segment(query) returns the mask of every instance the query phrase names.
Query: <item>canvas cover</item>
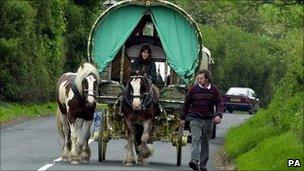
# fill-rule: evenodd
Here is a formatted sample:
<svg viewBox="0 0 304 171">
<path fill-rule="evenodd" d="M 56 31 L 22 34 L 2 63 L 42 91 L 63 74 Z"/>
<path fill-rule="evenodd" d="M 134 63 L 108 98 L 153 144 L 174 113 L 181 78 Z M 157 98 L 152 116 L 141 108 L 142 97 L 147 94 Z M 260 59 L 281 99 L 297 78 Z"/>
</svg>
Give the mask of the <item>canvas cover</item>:
<svg viewBox="0 0 304 171">
<path fill-rule="evenodd" d="M 145 5 L 133 3 L 129 3 L 124 1 L 113 6 L 98 18 L 91 31 L 88 44 L 89 48 L 88 52 L 89 58 L 97 64 L 100 72 L 104 70 L 109 63 L 110 63 L 126 41 L 141 19 L 145 14 L 149 14 L 151 17 L 159 37 L 165 53 L 166 59 L 171 68 L 187 83 L 194 74 L 199 65 L 202 47 L 200 33 L 192 19 L 183 11 L 172 5 L 163 5 L 159 3 L 156 5 Z"/>
</svg>

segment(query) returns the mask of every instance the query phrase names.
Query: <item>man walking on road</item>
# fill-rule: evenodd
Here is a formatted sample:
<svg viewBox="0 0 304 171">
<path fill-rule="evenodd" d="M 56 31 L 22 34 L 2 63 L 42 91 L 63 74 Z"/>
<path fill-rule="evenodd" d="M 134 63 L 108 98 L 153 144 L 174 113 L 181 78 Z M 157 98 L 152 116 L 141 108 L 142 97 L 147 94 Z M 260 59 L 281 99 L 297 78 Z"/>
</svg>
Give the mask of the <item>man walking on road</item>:
<svg viewBox="0 0 304 171">
<path fill-rule="evenodd" d="M 211 79 L 211 73 L 207 70 L 203 70 L 198 72 L 197 78 L 197 83 L 190 88 L 187 95 L 182 113 L 180 117 L 180 123 L 183 128 L 185 121 L 187 115 L 190 119 L 190 126 L 192 137 L 192 145 L 191 160 L 188 166 L 195 170 L 207 171 L 206 165 L 209 158 L 209 141 L 211 137 L 212 133 L 213 124 L 217 124 L 221 122 L 223 110 L 222 100 L 218 88 L 214 85 L 210 83 Z M 214 105 L 216 108 L 216 113 L 214 113 Z"/>
</svg>

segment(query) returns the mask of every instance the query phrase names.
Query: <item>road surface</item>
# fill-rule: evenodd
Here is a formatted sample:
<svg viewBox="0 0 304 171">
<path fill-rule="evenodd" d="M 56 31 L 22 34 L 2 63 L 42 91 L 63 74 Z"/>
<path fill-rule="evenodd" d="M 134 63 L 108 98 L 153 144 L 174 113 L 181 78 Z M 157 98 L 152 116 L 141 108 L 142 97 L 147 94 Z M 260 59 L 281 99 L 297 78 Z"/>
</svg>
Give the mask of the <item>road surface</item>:
<svg viewBox="0 0 304 171">
<path fill-rule="evenodd" d="M 180 167 L 176 167 L 176 149 L 171 143 L 161 142 L 154 142 L 153 144 L 155 152 L 148 166 L 140 166 L 126 167 L 121 164 L 126 151 L 124 147 L 126 144 L 126 140 L 112 140 L 108 143 L 108 147 L 105 161 L 99 164 L 97 154 L 97 142 L 93 141 L 90 145 L 92 153 L 90 162 L 86 164 L 72 165 L 68 163 L 61 161 L 60 156 L 60 146 L 63 142 L 57 133 L 55 118 L 53 117 L 46 117 L 7 126 L 1 126 L 1 157 L 0 170 L 192 170 L 187 166 L 190 159 L 191 144 L 189 144 L 182 149 L 182 163 Z M 210 155 L 211 157 L 207 166 L 208 170 L 216 170 L 213 160 L 213 154 L 223 145 L 225 134 L 229 128 L 239 124 L 250 117 L 250 115 L 231 114 L 225 113 L 222 122 L 217 128 L 217 138 L 210 141 Z"/>
</svg>

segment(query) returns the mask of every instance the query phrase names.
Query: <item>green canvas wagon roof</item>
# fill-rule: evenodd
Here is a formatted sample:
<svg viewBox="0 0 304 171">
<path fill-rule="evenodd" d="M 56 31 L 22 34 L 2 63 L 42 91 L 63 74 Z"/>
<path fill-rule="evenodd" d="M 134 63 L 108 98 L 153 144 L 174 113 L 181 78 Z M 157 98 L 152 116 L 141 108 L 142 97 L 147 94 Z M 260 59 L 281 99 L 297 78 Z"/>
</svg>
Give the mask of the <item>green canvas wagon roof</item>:
<svg viewBox="0 0 304 171">
<path fill-rule="evenodd" d="M 155 27 L 163 49 L 165 53 L 166 59 L 169 65 L 184 81 L 188 82 L 192 77 L 194 75 L 200 64 L 202 50 L 201 35 L 197 26 L 193 19 L 183 10 L 179 7 L 171 3 L 164 1 L 153 0 L 149 1 L 145 0 L 134 0 L 130 1 L 122 1 L 114 5 L 101 14 L 95 22 L 90 33 L 88 43 L 88 56 L 89 60 L 96 63 L 101 73 L 113 59 L 127 40 L 144 15 L 149 14 Z"/>
</svg>

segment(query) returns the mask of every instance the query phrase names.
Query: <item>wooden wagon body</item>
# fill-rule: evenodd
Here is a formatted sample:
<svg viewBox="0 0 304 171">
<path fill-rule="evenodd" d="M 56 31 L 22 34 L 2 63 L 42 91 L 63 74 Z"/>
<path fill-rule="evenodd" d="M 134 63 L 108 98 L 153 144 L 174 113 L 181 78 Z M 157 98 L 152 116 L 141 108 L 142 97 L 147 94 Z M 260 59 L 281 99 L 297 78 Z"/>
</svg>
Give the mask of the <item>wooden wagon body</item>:
<svg viewBox="0 0 304 171">
<path fill-rule="evenodd" d="M 102 13 L 95 22 L 90 33 L 88 43 L 88 60 L 96 64 L 99 69 L 102 80 L 99 89 L 98 102 L 107 106 L 103 111 L 100 117 L 102 122 L 99 132 L 95 137 L 99 143 L 99 162 L 105 160 L 106 154 L 107 144 L 110 139 L 124 138 L 126 134 L 120 103 L 124 87 L 130 76 L 129 71 L 132 61 L 136 58 L 140 48 L 144 45 L 149 45 L 152 50 L 152 57 L 156 61 L 158 82 L 156 84 L 160 90 L 160 97 L 159 104 L 161 108 L 161 114 L 154 119 L 154 126 L 150 138 L 153 141 L 163 141 L 170 142 L 177 147 L 177 165 L 181 165 L 181 154 L 182 146 L 186 145 L 187 141 L 187 137 L 179 126 L 179 118 L 189 83 L 193 82 L 195 74 L 199 69 L 207 69 L 209 65 L 212 61 L 209 50 L 203 47 L 201 34 L 196 24 L 189 14 L 179 7 L 169 2 L 156 0 L 133 0 L 129 1 L 122 1 L 112 6 Z"/>
</svg>

